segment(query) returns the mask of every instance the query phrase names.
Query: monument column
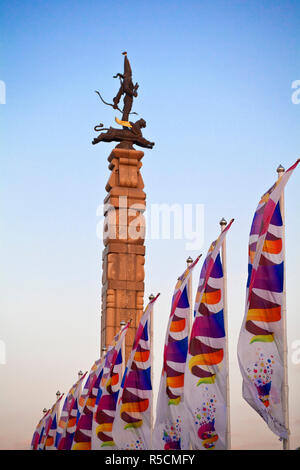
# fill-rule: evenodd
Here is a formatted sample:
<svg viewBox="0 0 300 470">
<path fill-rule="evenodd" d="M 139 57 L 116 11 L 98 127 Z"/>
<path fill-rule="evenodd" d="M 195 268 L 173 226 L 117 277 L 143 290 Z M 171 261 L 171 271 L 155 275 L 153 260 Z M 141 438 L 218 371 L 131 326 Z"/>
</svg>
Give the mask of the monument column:
<svg viewBox="0 0 300 470">
<path fill-rule="evenodd" d="M 133 84 L 131 67 L 126 52 L 123 52 L 124 58 L 124 72 L 114 75 L 120 82 L 119 90 L 111 103 L 105 102 L 98 90 L 96 92 L 103 103 L 122 114 L 121 120 L 115 116 L 115 120 L 121 128 L 104 128 L 102 123 L 94 127 L 95 132 L 102 132 L 92 140 L 94 145 L 100 142 L 119 142 L 108 157 L 111 173 L 105 189 L 108 193 L 104 201 L 104 238 L 102 288 L 101 333 L 101 347 L 108 347 L 119 330 L 121 321 L 132 321 L 126 336 L 125 356 L 127 361 L 130 354 L 138 325 L 143 312 L 145 248 L 144 244 L 145 234 L 145 223 L 144 216 L 146 195 L 143 190 L 144 184 L 140 171 L 142 164 L 143 152 L 135 149 L 133 145 L 149 149 L 153 149 L 154 143 L 144 138 L 142 131 L 146 126 L 146 121 L 141 118 L 134 122 L 128 120 L 130 115 L 136 113 L 132 111 L 133 100 L 138 96 L 138 83 Z M 119 103 L 123 96 L 123 108 L 119 109 Z"/>
<path fill-rule="evenodd" d="M 104 201 L 104 239 L 102 289 L 101 345 L 109 345 L 120 328 L 120 321 L 127 321 L 132 319 L 126 338 L 125 355 L 128 360 L 138 324 L 143 312 L 145 248 L 144 244 L 145 232 L 145 225 L 143 213 L 145 209 L 145 202 L 146 196 L 143 190 L 144 185 L 140 170 L 144 152 L 130 149 L 115 148 L 108 158 L 111 174 L 106 187 L 108 194 Z"/>
</svg>

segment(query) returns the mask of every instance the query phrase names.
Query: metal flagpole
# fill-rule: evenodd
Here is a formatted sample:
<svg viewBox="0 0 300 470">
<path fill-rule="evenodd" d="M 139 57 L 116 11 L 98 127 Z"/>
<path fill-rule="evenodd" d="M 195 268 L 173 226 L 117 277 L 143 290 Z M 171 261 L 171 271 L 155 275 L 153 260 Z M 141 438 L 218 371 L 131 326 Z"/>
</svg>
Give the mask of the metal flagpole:
<svg viewBox="0 0 300 470">
<path fill-rule="evenodd" d="M 102 353 L 103 359 L 105 357 L 107 349 L 106 346 L 103 346 L 102 349 Z"/>
<path fill-rule="evenodd" d="M 61 410 L 60 409 L 60 405 L 59 403 L 59 407 L 57 411 L 57 428 L 58 426 L 58 422 L 59 424 Z M 58 400 L 61 394 L 62 393 L 58 390 L 56 393 L 56 399 Z M 54 436 L 54 443 L 55 445 L 56 436 Z M 56 431 L 57 433 L 57 430 Z"/>
<path fill-rule="evenodd" d="M 284 369 L 283 388 L 283 402 L 284 424 L 289 433 L 289 398 L 288 375 L 288 355 L 287 338 L 286 297 L 286 271 L 285 248 L 285 215 L 284 194 L 283 190 L 280 200 L 280 205 L 282 220 L 283 228 L 282 243 L 283 261 L 284 263 L 283 280 L 282 312 L 283 332 L 283 365 Z M 289 434 L 287 439 L 283 439 L 283 450 L 290 450 L 290 439 Z M 285 171 L 284 167 L 280 164 L 277 169 L 278 179 L 282 176 Z"/>
<path fill-rule="evenodd" d="M 222 257 L 223 279 L 223 312 L 224 316 L 225 340 L 225 357 L 227 374 L 226 395 L 226 409 L 227 413 L 226 415 L 227 419 L 226 432 L 226 448 L 227 450 L 231 449 L 231 434 L 230 411 L 230 399 L 229 376 L 229 368 L 228 333 L 228 323 L 227 288 L 227 269 L 226 246 L 226 237 L 222 244 Z M 221 232 L 226 228 L 227 222 L 223 217 L 220 222 Z"/>
<path fill-rule="evenodd" d="M 187 287 L 188 293 L 188 297 L 190 310 L 189 317 L 189 337 L 190 337 L 193 321 L 193 312 L 192 293 L 192 274 L 191 272 Z M 189 256 L 186 261 L 188 267 L 193 263 L 193 259 Z M 189 449 L 192 450 L 192 446 L 190 442 Z"/>
<path fill-rule="evenodd" d="M 124 337 L 121 348 L 122 352 L 122 368 L 121 370 L 122 380 L 124 375 L 126 365 L 125 356 L 126 351 L 125 348 L 125 337 Z M 120 323 L 121 330 L 126 324 L 126 323 L 123 319 Z"/>
<path fill-rule="evenodd" d="M 61 394 L 62 393 L 58 390 L 56 393 L 56 399 L 58 400 Z M 58 413 L 59 415 L 59 411 L 58 409 Z"/>
<path fill-rule="evenodd" d="M 153 412 L 153 379 L 154 375 L 153 370 L 154 357 L 153 330 L 153 307 L 152 307 L 150 315 L 150 346 L 151 366 L 151 382 L 152 390 L 151 411 L 151 419 L 150 423 L 151 437 L 150 441 L 151 443 L 151 450 L 153 446 L 152 444 L 154 419 Z M 149 300 L 150 301 L 154 300 L 154 295 L 150 293 Z"/>
<path fill-rule="evenodd" d="M 80 389 L 78 397 L 79 397 L 78 400 L 78 410 L 80 413 L 81 415 L 81 411 L 82 411 L 80 407 L 79 400 L 80 397 L 82 392 L 82 382 L 80 385 Z M 80 370 L 79 369 L 78 376 L 78 380 L 80 380 L 83 375 L 83 372 Z"/>
<path fill-rule="evenodd" d="M 193 320 L 193 305 L 192 301 L 193 297 L 192 290 L 192 273 L 191 273 L 189 278 L 187 288 L 189 304 L 190 309 L 189 322 L 189 336 L 191 331 Z M 186 261 L 188 267 L 193 263 L 193 259 L 189 256 Z"/>
</svg>

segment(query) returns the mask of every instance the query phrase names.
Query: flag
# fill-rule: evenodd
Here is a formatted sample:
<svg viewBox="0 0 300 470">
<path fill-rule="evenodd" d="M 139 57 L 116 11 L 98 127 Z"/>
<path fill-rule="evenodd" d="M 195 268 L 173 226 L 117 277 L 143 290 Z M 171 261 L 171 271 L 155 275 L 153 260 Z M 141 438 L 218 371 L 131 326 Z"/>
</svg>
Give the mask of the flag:
<svg viewBox="0 0 300 470">
<path fill-rule="evenodd" d="M 68 393 L 65 400 L 61 414 L 59 422 L 56 440 L 55 444 L 58 450 L 70 450 L 72 445 L 75 430 L 78 417 L 79 417 L 78 401 L 81 393 L 82 382 L 86 376 L 86 372 L 85 374 L 81 376 L 71 388 Z"/>
<path fill-rule="evenodd" d="M 160 294 L 149 302 L 141 319 L 138 327 L 130 356 L 126 367 L 118 400 L 112 433 L 114 441 L 118 449 L 127 450 L 144 450 L 151 449 L 152 392 L 151 371 L 151 346 L 150 329 L 151 315 L 154 303 Z"/>
<path fill-rule="evenodd" d="M 97 360 L 96 360 L 93 365 L 91 369 L 87 379 L 83 387 L 82 392 L 79 398 L 79 407 L 82 411 L 89 396 L 90 391 L 98 371 L 102 364 L 102 360 L 101 358 Z"/>
<path fill-rule="evenodd" d="M 189 444 L 188 433 L 185 427 L 185 413 L 183 388 L 184 386 L 184 374 L 188 345 L 188 339 L 190 324 L 190 300 L 188 294 L 188 281 L 191 275 L 193 269 L 200 259 L 199 255 L 196 260 L 190 265 L 178 279 L 171 302 L 171 310 L 165 338 L 163 366 L 157 402 L 155 426 L 153 432 L 153 448 L 166 450 L 173 449 L 189 449 Z"/>
<path fill-rule="evenodd" d="M 103 373 L 101 386 L 99 390 L 99 401 L 94 413 L 92 432 L 92 450 L 103 450 L 116 448 L 112 436 L 112 428 L 115 415 L 116 406 L 122 377 L 121 378 L 122 368 L 122 352 L 121 347 L 129 326 L 130 320 L 120 331 L 115 337 L 113 342 L 113 346 L 108 350 L 105 363 L 105 367 Z"/>
<path fill-rule="evenodd" d="M 73 441 L 72 450 L 91 450 L 91 439 L 93 416 L 100 384 L 103 373 L 103 359 L 98 359 L 93 365 L 79 400 L 79 404 L 82 410 L 76 428 Z"/>
<path fill-rule="evenodd" d="M 41 436 L 44 430 L 44 425 L 46 413 L 50 412 L 47 410 L 40 420 L 34 432 L 32 439 L 31 446 L 31 450 L 38 450 L 38 448 Z"/>
<path fill-rule="evenodd" d="M 42 422 L 40 435 L 38 443 L 37 450 L 44 450 L 44 448 L 46 437 L 46 430 L 48 429 L 48 425 L 50 417 L 50 409 L 48 409 L 42 419 Z"/>
<path fill-rule="evenodd" d="M 283 398 L 284 365 L 282 308 L 283 298 L 284 272 L 284 257 L 282 241 L 283 233 L 283 227 L 280 203 L 280 198 L 287 182 L 300 160 L 293 164 L 262 197 L 255 212 L 251 228 L 249 242 L 248 279 L 247 281 L 245 314 L 240 333 L 238 345 L 238 359 L 243 381 L 243 397 L 248 403 L 265 421 L 274 434 L 285 439 L 289 436 L 284 423 Z"/>
<path fill-rule="evenodd" d="M 56 401 L 49 413 L 50 417 L 48 424 L 48 429 L 45 430 L 45 434 L 46 436 L 44 448 L 46 450 L 56 450 L 55 444 L 57 429 L 60 402 L 63 396 L 63 393 Z"/>
<path fill-rule="evenodd" d="M 223 271 L 220 256 L 220 249 L 233 220 L 231 221 L 216 240 L 211 245 L 201 270 L 199 283 L 196 296 L 194 311 L 195 316 L 189 342 L 189 346 L 185 370 L 185 381 L 184 388 L 185 402 L 189 423 L 191 446 L 195 449 L 203 450 L 210 449 L 227 449 L 226 439 L 227 409 L 227 372 L 225 359 L 226 353 L 226 343 L 224 323 L 224 284 Z"/>
</svg>

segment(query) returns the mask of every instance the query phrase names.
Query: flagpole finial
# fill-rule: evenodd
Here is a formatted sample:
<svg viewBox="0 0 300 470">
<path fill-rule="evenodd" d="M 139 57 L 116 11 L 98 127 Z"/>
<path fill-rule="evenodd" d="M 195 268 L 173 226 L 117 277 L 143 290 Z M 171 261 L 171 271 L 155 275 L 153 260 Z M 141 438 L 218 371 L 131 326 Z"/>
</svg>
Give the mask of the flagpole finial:
<svg viewBox="0 0 300 470">
<path fill-rule="evenodd" d="M 227 222 L 225 218 L 224 217 L 220 220 L 219 224 L 222 226 L 220 227 L 225 226 L 227 225 Z"/>
<path fill-rule="evenodd" d="M 193 263 L 193 258 L 192 260 L 191 256 L 189 256 L 186 261 L 187 264 L 189 265 Z"/>
<path fill-rule="evenodd" d="M 154 299 L 154 295 L 151 293 L 149 297 L 149 301 L 152 301 Z"/>
<path fill-rule="evenodd" d="M 57 399 L 60 397 L 61 393 L 59 390 L 56 392 L 56 395 Z"/>
<path fill-rule="evenodd" d="M 283 173 L 285 170 L 285 168 L 280 164 L 277 168 L 277 173 Z"/>
<path fill-rule="evenodd" d="M 47 411 L 47 409 L 45 407 L 43 410 L 43 413 L 46 413 Z"/>
<path fill-rule="evenodd" d="M 106 346 L 103 346 L 101 350 L 102 352 L 102 356 L 104 359 L 107 353 L 107 349 Z"/>
<path fill-rule="evenodd" d="M 80 370 L 78 373 L 78 377 L 81 378 L 83 374 L 84 373 Z"/>
</svg>

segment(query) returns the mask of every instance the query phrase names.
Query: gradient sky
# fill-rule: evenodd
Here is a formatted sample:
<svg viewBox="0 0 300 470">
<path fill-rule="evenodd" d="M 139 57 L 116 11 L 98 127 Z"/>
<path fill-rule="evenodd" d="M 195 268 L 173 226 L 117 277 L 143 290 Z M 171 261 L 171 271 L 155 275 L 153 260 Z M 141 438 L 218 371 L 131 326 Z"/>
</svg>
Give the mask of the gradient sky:
<svg viewBox="0 0 300 470">
<path fill-rule="evenodd" d="M 101 103 L 94 90 L 99 89 L 108 101 L 115 95 L 119 84 L 111 76 L 123 69 L 122 51 L 126 50 L 133 69 L 133 80 L 141 84 L 134 109 L 148 122 L 143 136 L 156 143 L 153 150 L 145 150 L 142 171 L 148 203 L 204 204 L 205 210 L 203 254 L 218 234 L 220 217 L 236 219 L 227 238 L 232 445 L 234 449 L 281 449 L 281 444 L 241 396 L 241 379 L 236 356 L 237 340 L 244 312 L 248 236 L 253 215 L 259 199 L 275 180 L 277 167 L 281 162 L 287 169 L 299 156 L 299 126 L 300 106 L 292 103 L 292 81 L 300 79 L 300 4 L 298 0 L 218 0 L 103 1 L 99 0 L 4 1 L 0 4 L 1 54 L 0 79 L 6 83 L 6 104 L 1 106 L 1 297 L 0 338 L 6 345 L 6 365 L 0 365 L 1 394 L 0 407 L 0 449 L 21 449 L 29 447 L 32 435 L 43 408 L 53 405 L 57 389 L 66 393 L 76 379 L 78 370 L 89 370 L 100 350 L 100 312 L 102 243 L 97 237 L 97 207 L 103 202 L 108 175 L 107 157 L 115 144 L 91 145 L 96 124 L 112 125 L 115 112 Z M 300 339 L 299 290 L 300 172 L 298 168 L 289 182 L 286 191 L 286 212 L 287 288 L 291 442 L 292 449 L 300 445 L 300 364 L 291 363 L 292 342 Z M 186 257 L 199 254 L 185 250 L 186 240 L 147 240 L 145 301 L 151 292 L 161 292 L 155 311 L 155 388 L 157 392 L 162 360 L 158 352 L 162 347 L 175 281 L 184 269 Z M 197 287 L 200 265 L 194 273 L 194 291 Z"/>
</svg>

